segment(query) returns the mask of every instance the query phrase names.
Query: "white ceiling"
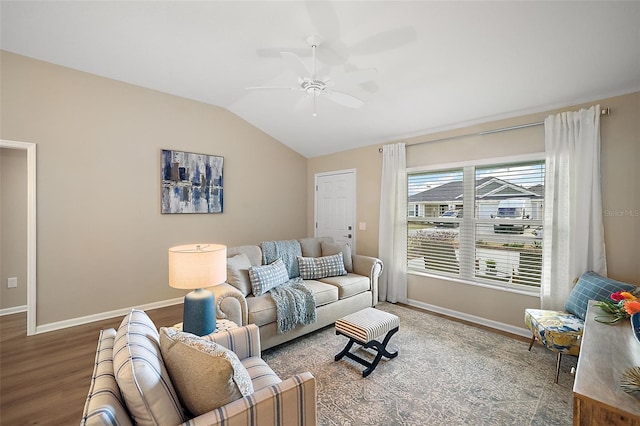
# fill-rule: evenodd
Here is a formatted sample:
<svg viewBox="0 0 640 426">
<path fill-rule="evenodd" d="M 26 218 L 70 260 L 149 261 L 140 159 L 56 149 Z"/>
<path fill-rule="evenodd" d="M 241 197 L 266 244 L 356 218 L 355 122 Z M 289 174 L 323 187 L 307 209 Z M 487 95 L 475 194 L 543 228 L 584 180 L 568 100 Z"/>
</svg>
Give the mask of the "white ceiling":
<svg viewBox="0 0 640 426">
<path fill-rule="evenodd" d="M 89 2 L 79 1 L 1 1 L 1 49 L 217 106 L 230 110 L 307 158 L 479 122 L 570 105 L 640 90 L 640 2 L 592 1 L 470 2 L 398 1 L 314 2 L 180 1 L 148 2 L 108 1 Z M 320 77 L 328 74 L 335 83 L 333 88 L 358 97 L 366 103 L 359 109 L 346 108 L 320 96 L 317 103 L 318 117 L 312 117 L 311 108 L 295 109 L 302 91 L 249 91 L 246 86 L 296 86 L 297 78 L 279 55 L 278 51 L 311 52 L 304 39 L 314 33 L 324 40 L 318 50 Z M 373 82 L 356 83 L 350 71 L 376 69 Z"/>
</svg>

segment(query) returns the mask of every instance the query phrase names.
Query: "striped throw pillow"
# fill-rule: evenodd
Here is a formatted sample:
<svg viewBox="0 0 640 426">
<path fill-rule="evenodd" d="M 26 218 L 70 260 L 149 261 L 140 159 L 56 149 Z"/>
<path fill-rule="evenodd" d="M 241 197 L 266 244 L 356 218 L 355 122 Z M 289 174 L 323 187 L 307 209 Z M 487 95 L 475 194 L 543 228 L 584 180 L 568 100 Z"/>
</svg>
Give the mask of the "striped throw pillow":
<svg viewBox="0 0 640 426">
<path fill-rule="evenodd" d="M 123 320 L 116 334 L 113 351 L 113 363 L 116 380 L 129 411 L 136 424 L 155 426 L 159 424 L 176 425 L 183 423 L 187 420 L 162 359 L 159 343 L 159 334 L 154 324 L 144 311 L 133 309 Z"/>
<path fill-rule="evenodd" d="M 298 263 L 300 272 L 300 276 L 304 279 L 319 279 L 334 276 L 340 276 L 348 274 L 345 268 L 342 252 L 334 255 L 313 258 L 298 256 Z"/>
</svg>

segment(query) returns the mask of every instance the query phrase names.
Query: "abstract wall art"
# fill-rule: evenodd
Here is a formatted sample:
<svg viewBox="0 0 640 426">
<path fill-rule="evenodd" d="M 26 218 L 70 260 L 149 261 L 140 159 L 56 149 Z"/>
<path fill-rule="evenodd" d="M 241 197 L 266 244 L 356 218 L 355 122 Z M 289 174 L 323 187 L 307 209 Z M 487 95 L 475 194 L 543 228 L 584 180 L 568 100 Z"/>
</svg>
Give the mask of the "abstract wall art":
<svg viewBox="0 0 640 426">
<path fill-rule="evenodd" d="M 223 157 L 218 156 L 170 150 L 162 150 L 162 168 L 161 172 L 162 186 L 162 205 L 161 210 L 162 214 L 181 213 L 223 213 Z"/>
</svg>

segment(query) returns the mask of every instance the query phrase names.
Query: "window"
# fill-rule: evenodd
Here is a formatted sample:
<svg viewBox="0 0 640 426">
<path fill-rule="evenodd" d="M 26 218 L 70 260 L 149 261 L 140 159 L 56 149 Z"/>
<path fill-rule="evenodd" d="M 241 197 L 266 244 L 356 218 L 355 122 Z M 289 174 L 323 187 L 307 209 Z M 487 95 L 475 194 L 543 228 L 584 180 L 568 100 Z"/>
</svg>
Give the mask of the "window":
<svg viewBox="0 0 640 426">
<path fill-rule="evenodd" d="M 408 174 L 408 201 L 412 211 L 408 215 L 407 261 L 409 270 L 494 285 L 524 289 L 538 289 L 541 283 L 542 263 L 544 189 L 545 163 L 541 160 L 500 164 L 467 165 L 454 169 L 414 171 Z"/>
</svg>

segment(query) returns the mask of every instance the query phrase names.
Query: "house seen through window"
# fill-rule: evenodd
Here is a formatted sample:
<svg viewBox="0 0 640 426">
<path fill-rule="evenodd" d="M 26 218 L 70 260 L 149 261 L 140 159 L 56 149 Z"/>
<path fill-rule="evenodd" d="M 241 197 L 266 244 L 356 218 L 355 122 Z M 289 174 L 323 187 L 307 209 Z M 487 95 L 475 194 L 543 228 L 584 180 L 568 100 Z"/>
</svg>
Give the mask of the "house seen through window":
<svg viewBox="0 0 640 426">
<path fill-rule="evenodd" d="M 420 272 L 456 278 L 476 282 L 538 291 L 541 283 L 542 264 L 544 189 L 545 164 L 543 160 L 513 163 L 476 166 L 466 166 L 454 169 L 413 171 L 408 174 L 408 200 L 407 259 L 409 272 Z"/>
</svg>

